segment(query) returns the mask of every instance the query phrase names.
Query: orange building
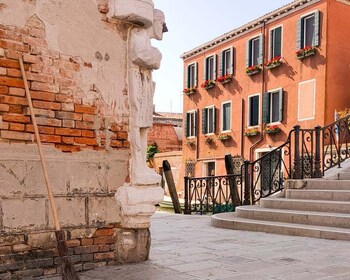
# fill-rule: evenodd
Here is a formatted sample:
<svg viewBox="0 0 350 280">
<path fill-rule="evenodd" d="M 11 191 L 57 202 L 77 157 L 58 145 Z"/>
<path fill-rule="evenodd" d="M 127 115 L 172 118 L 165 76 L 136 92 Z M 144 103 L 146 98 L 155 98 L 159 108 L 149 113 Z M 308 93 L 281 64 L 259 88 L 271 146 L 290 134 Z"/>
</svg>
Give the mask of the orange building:
<svg viewBox="0 0 350 280">
<path fill-rule="evenodd" d="M 183 150 L 183 176 L 201 177 L 226 174 L 224 160 L 225 153 L 247 160 L 254 160 L 283 143 L 287 139 L 289 131 L 298 124 L 303 128 L 312 128 L 318 125 L 323 126 L 333 121 L 335 112 L 350 106 L 350 38 L 349 34 L 350 20 L 350 0 L 298 0 L 282 7 L 198 47 L 183 54 L 184 66 L 184 127 Z"/>
</svg>

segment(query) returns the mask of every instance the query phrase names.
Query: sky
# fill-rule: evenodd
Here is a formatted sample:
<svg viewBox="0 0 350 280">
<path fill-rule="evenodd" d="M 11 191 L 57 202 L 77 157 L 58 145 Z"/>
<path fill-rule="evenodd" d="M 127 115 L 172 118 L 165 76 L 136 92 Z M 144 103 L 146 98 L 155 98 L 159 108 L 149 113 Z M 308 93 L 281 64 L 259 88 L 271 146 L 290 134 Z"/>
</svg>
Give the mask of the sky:
<svg viewBox="0 0 350 280">
<path fill-rule="evenodd" d="M 166 22 L 169 32 L 165 33 L 162 41 L 154 41 L 151 43 L 162 52 L 163 57 L 160 69 L 153 72 L 153 79 L 156 83 L 156 87 L 154 99 L 156 112 L 182 112 L 183 86 L 183 62 L 180 56 L 184 53 L 217 37 L 223 34 L 241 26 L 265 14 L 293 1 L 291 0 L 218 0 L 153 0 L 155 8 L 162 10 L 165 14 Z"/>
</svg>

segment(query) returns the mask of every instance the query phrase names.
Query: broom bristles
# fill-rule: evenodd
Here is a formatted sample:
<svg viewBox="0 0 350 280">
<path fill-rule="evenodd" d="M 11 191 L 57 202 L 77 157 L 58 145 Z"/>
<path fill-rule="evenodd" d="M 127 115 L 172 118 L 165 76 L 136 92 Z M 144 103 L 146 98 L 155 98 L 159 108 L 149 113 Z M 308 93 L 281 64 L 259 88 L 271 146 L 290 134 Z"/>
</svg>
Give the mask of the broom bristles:
<svg viewBox="0 0 350 280">
<path fill-rule="evenodd" d="M 56 238 L 58 245 L 59 246 L 57 246 L 61 262 L 61 267 L 62 273 L 61 271 L 62 276 L 62 280 L 80 280 L 79 276 L 78 275 L 73 266 L 73 265 L 68 256 L 68 248 L 65 241 L 65 236 L 63 231 L 61 230 L 57 230 L 59 231 L 55 231 Z"/>
</svg>

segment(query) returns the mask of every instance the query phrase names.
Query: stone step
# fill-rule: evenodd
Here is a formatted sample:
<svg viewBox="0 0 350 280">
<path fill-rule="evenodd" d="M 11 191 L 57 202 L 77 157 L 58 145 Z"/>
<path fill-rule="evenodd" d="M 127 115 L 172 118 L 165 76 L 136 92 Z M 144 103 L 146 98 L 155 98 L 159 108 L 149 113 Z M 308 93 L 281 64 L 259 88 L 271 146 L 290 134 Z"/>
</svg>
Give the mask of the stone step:
<svg viewBox="0 0 350 280">
<path fill-rule="evenodd" d="M 345 213 L 350 214 L 350 202 L 340 201 L 311 200 L 301 199 L 272 198 L 265 198 L 261 200 L 260 205 L 264 208 L 282 209 L 291 210 L 309 211 L 324 212 L 341 213 Z"/>
<path fill-rule="evenodd" d="M 296 236 L 301 236 L 326 239 L 345 240 L 350 241 L 350 229 L 316 226 L 311 225 L 295 224 L 270 221 L 254 220 L 237 217 L 232 213 L 222 213 L 211 216 L 211 224 L 216 227 L 228 229 L 241 230 L 256 231 L 270 233 L 289 235 Z"/>
<path fill-rule="evenodd" d="M 286 198 L 289 199 L 299 199 L 320 200 L 324 200 L 343 201 L 350 201 L 350 190 L 325 190 L 307 189 L 303 189 L 299 190 L 295 189 L 288 189 L 290 190 L 286 190 Z"/>
<path fill-rule="evenodd" d="M 241 218 L 250 219 L 279 222 L 290 223 L 303 224 L 323 226 L 329 227 L 350 228 L 350 214 L 337 213 L 321 212 L 301 211 L 291 210 L 277 209 L 263 208 L 256 205 L 252 206 L 245 206 L 237 207 L 235 211 L 237 217 Z"/>
<path fill-rule="evenodd" d="M 338 180 L 350 180 L 350 171 L 345 171 L 347 172 L 340 172 L 338 175 Z"/>
<path fill-rule="evenodd" d="M 322 190 L 320 189 L 337 190 L 350 190 L 350 180 L 332 180 L 314 179 L 310 179 L 306 180 L 307 184 L 306 189 L 315 189 Z"/>
</svg>

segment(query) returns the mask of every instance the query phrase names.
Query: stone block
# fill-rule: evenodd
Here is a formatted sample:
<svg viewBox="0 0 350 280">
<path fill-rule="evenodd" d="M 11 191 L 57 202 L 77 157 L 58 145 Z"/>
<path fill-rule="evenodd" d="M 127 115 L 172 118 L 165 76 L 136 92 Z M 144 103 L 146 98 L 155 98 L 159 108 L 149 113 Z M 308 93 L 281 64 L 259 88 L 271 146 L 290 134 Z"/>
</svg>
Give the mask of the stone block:
<svg viewBox="0 0 350 280">
<path fill-rule="evenodd" d="M 56 240 L 55 233 L 53 232 L 42 232 L 38 233 L 29 233 L 27 236 L 27 244 L 33 247 L 38 248 L 48 248 L 57 246 L 57 242 Z M 52 254 L 52 253 L 53 252 L 49 253 Z"/>
<path fill-rule="evenodd" d="M 114 196 L 110 197 L 111 196 L 107 196 L 105 197 L 89 197 L 88 209 L 89 217 L 89 224 L 93 225 L 102 223 L 105 224 L 112 223 L 116 223 L 120 222 L 120 210 L 119 206 L 118 206 Z"/>
<path fill-rule="evenodd" d="M 0 159 L 0 186 L 1 184 L 0 192 L 0 196 L 8 196 L 20 194 L 24 193 L 24 185 L 23 181 L 25 176 L 25 171 L 26 169 L 24 161 L 19 161 L 7 159 Z"/>
<path fill-rule="evenodd" d="M 15 235 L 9 234 L 11 235 L 4 234 L 0 234 L 0 243 L 2 246 L 15 244 L 18 243 L 23 243 L 25 238 L 24 239 L 24 234 L 13 234 Z"/>
<path fill-rule="evenodd" d="M 67 163 L 67 181 L 66 183 L 69 188 L 70 193 L 107 193 L 106 178 L 106 168 L 104 162 L 82 162 L 72 161 Z"/>
<path fill-rule="evenodd" d="M 5 230 L 21 230 L 31 228 L 37 228 L 35 229 L 45 228 L 47 223 L 46 218 L 46 203 L 44 198 L 28 198 L 24 199 L 3 199 L 1 203 L 3 212 L 3 226 Z"/>
<path fill-rule="evenodd" d="M 80 229 L 73 229 L 69 231 L 71 239 L 75 239 L 82 238 L 86 239 L 87 238 L 91 238 L 94 234 L 96 230 L 96 228 L 84 228 Z M 88 244 L 84 244 L 87 245 L 92 245 L 89 242 Z"/>
<path fill-rule="evenodd" d="M 123 185 L 125 181 L 125 179 L 128 175 L 128 160 L 126 157 L 124 161 L 111 161 L 106 163 L 106 180 L 108 190 L 111 194 L 111 192 L 115 193 L 117 191 L 118 187 Z"/>
<path fill-rule="evenodd" d="M 116 247 L 116 258 L 117 262 L 122 264 L 127 263 L 141 262 L 147 260 L 149 256 L 149 253 L 151 241 L 150 233 L 149 229 L 132 229 L 128 230 L 126 229 L 117 229 L 116 232 L 117 236 Z"/>
<path fill-rule="evenodd" d="M 85 213 L 85 197 L 60 197 L 56 199 L 58 215 L 61 227 L 80 226 L 86 224 Z M 53 225 L 51 210 L 50 212 L 49 219 L 49 225 Z"/>
</svg>

